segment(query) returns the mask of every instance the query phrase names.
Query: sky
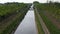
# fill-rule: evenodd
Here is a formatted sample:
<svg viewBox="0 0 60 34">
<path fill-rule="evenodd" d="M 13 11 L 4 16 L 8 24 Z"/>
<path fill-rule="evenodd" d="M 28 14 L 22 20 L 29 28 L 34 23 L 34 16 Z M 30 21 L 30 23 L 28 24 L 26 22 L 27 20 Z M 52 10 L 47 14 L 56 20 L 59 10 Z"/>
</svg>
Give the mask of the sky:
<svg viewBox="0 0 60 34">
<path fill-rule="evenodd" d="M 29 3 L 33 3 L 33 1 L 39 1 L 41 3 L 46 3 L 48 1 L 46 0 L 0 0 L 0 3 L 12 2 L 20 2 Z M 53 0 L 51 1 L 55 1 L 60 2 L 60 0 Z M 50 1 L 50 0 L 49 0 L 49 1 Z"/>
</svg>

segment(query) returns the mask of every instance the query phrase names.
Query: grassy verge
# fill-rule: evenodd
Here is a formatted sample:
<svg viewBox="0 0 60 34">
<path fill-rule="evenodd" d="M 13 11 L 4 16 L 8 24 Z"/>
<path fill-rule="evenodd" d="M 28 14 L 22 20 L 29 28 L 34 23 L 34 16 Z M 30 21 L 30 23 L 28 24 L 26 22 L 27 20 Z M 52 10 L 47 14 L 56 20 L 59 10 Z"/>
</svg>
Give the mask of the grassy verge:
<svg viewBox="0 0 60 34">
<path fill-rule="evenodd" d="M 44 32 L 41 25 L 38 17 L 36 13 L 36 10 L 35 12 L 35 19 L 38 31 L 38 34 L 44 34 Z"/>
<path fill-rule="evenodd" d="M 51 34 L 60 34 L 60 30 L 55 27 L 57 26 L 54 26 L 47 16 L 43 14 L 43 11 L 40 11 L 40 14 L 42 18 L 45 23 Z"/>
<path fill-rule="evenodd" d="M 52 4 L 47 4 L 43 3 L 45 4 L 41 3 L 43 4 L 39 3 L 33 3 L 35 4 L 34 7 L 36 7 L 38 11 L 46 25 L 51 34 L 60 34 L 60 29 L 57 28 L 52 22 L 44 13 L 46 11 L 47 11 L 54 17 L 59 20 L 60 20 L 60 16 L 59 18 L 60 14 L 60 8 L 56 8 L 59 6 L 55 6 L 55 5 L 51 3 Z"/>
</svg>

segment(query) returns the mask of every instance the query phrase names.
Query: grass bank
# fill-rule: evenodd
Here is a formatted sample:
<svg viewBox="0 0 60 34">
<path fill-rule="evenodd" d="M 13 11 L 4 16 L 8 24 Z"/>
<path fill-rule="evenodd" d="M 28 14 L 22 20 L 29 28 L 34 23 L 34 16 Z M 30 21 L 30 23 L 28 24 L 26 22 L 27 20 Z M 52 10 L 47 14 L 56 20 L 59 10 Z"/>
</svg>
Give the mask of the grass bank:
<svg viewBox="0 0 60 34">
<path fill-rule="evenodd" d="M 40 15 L 40 14 L 48 29 L 50 31 L 51 34 L 60 34 L 60 29 L 57 28 L 49 18 L 47 17 L 47 15 L 45 15 L 45 13 L 43 12 L 48 11 L 51 14 L 52 13 L 52 16 L 54 14 L 57 15 L 58 18 L 58 14 L 60 14 L 60 13 L 57 14 L 57 12 L 60 12 L 58 11 L 59 10 L 59 8 L 56 8 L 55 6 L 53 7 L 52 4 L 51 5 L 48 5 L 48 4 L 40 4 L 40 3 L 36 3 L 34 4 L 34 7 L 36 7 L 38 12 L 39 12 Z M 54 7 L 55 7 L 55 8 Z M 58 9 L 58 10 L 57 9 Z M 51 11 L 51 12 L 50 12 Z M 53 12 L 53 13 L 52 12 Z M 56 14 L 55 13 L 56 13 Z M 56 16 L 55 16 L 56 17 Z"/>
<path fill-rule="evenodd" d="M 19 23 L 20 25 L 20 21 L 21 22 L 23 18 L 26 13 L 25 11 L 24 13 L 20 14 L 20 13 L 16 15 L 16 18 L 15 16 L 13 20 L 12 18 L 12 22 L 11 20 L 9 26 L 8 24 L 6 28 L 4 28 L 4 30 L 0 33 L 3 34 L 11 34 L 11 32 L 15 30 L 18 25 Z M 23 14 L 23 15 L 22 16 L 22 14 Z"/>
<path fill-rule="evenodd" d="M 18 7 L 14 5 L 16 5 L 16 3 L 7 3 L 7 4 L 3 4 L 3 6 L 2 7 L 5 9 L 2 9 L 2 11 L 4 10 L 6 10 L 5 12 L 6 12 L 6 14 L 4 14 L 4 12 L 2 13 L 2 12 L 0 12 L 2 14 L 2 16 L 6 17 L 5 16 L 8 16 L 9 15 L 9 17 L 7 18 L 7 17 L 4 19 L 2 20 L 2 22 L 0 22 L 0 34 L 11 34 L 12 32 L 16 30 L 17 26 L 20 24 L 21 21 L 21 22 L 25 15 L 29 9 L 31 5 L 28 4 L 23 4 L 23 3 L 22 4 L 18 4 Z M 7 7 L 9 9 L 9 11 L 8 10 L 6 10 L 6 8 L 4 8 L 5 7 L 5 5 L 9 6 L 10 5 L 11 8 L 9 8 Z M 11 11 L 11 13 L 7 13 Z M 9 14 L 12 14 L 12 15 L 9 15 Z M 13 8 L 12 10 L 11 8 Z M 14 8 L 14 7 L 16 7 Z M 13 11 L 13 10 L 15 10 Z M 16 8 L 16 9 L 15 8 Z M 11 9 L 11 10 L 10 10 Z M 7 12 L 6 12 L 7 11 Z M 0 15 L 1 16 L 1 15 Z"/>
<path fill-rule="evenodd" d="M 40 12 L 40 14 L 42 18 L 45 23 L 51 34 L 60 34 L 60 31 L 57 27 L 56 29 L 56 25 L 55 27 L 47 16 L 42 13 L 44 12 Z"/>
<path fill-rule="evenodd" d="M 34 11 L 35 15 L 35 20 L 38 32 L 38 34 L 44 34 L 44 32 L 41 25 L 37 14 L 36 15 L 36 11 Z"/>
</svg>

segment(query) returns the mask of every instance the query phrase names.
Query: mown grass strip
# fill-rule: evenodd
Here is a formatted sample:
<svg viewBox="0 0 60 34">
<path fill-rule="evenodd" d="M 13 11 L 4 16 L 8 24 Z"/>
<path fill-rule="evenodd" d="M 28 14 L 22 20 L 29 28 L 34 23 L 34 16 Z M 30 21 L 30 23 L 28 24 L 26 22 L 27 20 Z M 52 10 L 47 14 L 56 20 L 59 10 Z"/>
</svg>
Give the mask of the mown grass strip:
<svg viewBox="0 0 60 34">
<path fill-rule="evenodd" d="M 36 10 L 35 12 L 35 19 L 38 31 L 38 34 L 44 34 L 44 32 L 41 25 L 38 17 L 36 13 Z"/>
</svg>

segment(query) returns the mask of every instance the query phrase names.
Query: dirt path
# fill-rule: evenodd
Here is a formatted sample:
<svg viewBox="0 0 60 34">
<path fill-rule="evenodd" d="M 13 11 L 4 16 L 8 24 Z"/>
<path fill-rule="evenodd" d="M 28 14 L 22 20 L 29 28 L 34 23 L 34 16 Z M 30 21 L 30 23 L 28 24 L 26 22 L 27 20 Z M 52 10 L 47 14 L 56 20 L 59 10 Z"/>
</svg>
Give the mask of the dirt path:
<svg viewBox="0 0 60 34">
<path fill-rule="evenodd" d="M 50 34 L 50 31 L 49 33 L 48 29 L 43 21 L 43 20 L 37 11 L 37 9 L 35 7 L 36 13 L 38 16 L 40 22 L 43 30 L 45 34 Z"/>
</svg>

